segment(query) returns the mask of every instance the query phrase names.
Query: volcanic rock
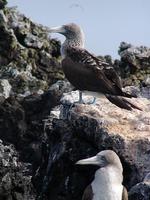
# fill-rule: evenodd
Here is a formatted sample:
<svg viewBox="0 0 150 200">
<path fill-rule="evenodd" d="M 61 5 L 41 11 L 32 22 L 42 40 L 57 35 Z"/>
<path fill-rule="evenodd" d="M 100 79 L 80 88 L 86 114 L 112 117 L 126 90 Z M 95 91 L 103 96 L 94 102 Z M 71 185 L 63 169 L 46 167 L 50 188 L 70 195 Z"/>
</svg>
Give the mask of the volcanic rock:
<svg viewBox="0 0 150 200">
<path fill-rule="evenodd" d="M 35 200 L 35 194 L 33 186 L 31 180 L 32 171 L 31 170 L 31 164 L 27 163 L 22 163 L 24 162 L 19 161 L 19 156 L 13 145 L 4 145 L 0 139 L 0 199 L 3 200 L 13 200 L 11 199 L 20 200 L 26 200 L 30 199 L 31 200 Z"/>
</svg>

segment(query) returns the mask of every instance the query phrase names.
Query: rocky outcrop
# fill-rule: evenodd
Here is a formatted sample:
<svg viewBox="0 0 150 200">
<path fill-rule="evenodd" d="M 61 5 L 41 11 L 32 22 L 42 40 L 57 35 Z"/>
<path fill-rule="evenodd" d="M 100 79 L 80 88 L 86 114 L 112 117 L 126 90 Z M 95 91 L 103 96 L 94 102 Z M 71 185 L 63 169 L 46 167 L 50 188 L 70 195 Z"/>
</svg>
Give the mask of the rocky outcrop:
<svg viewBox="0 0 150 200">
<path fill-rule="evenodd" d="M 11 97 L 1 102 L 0 111 L 0 138 L 4 141 L 15 145 L 20 155 L 21 163 L 30 162 L 32 171 L 30 175 L 32 175 L 32 182 L 36 191 L 36 197 L 39 199 L 60 199 L 64 200 L 77 199 L 81 199 L 82 194 L 84 189 L 93 177 L 95 169 L 93 168 L 79 167 L 75 166 L 75 162 L 82 158 L 88 157 L 95 154 L 99 151 L 105 149 L 112 149 L 116 151 L 120 157 L 124 168 L 124 183 L 129 190 L 133 186 L 141 181 L 150 170 L 149 166 L 150 134 L 150 124 L 149 122 L 150 118 L 149 113 L 150 107 L 149 100 L 145 98 L 131 99 L 144 109 L 141 111 L 136 110 L 130 111 L 122 110 L 105 99 L 97 100 L 96 105 L 76 105 L 68 112 L 71 103 L 77 100 L 78 96 L 78 91 L 67 93 L 70 88 L 69 83 L 59 81 L 51 87 L 49 91 L 41 95 L 31 95 L 25 98 L 21 97 L 15 98 Z M 67 92 L 61 100 L 62 105 L 52 108 L 60 103 L 60 98 L 64 92 Z M 88 101 L 93 97 L 84 97 L 84 100 Z M 32 191 L 33 187 L 32 184 L 29 186 Z M 138 189 L 139 193 L 142 191 Z"/>
<path fill-rule="evenodd" d="M 86 167 L 79 167 L 75 166 L 75 162 L 79 159 L 89 157 L 104 149 L 113 149 L 120 156 L 124 170 L 124 183 L 128 190 L 141 181 L 150 170 L 149 162 L 150 162 L 150 115 L 149 111 L 150 109 L 150 103 L 148 99 L 144 98 L 134 99 L 131 100 L 143 108 L 143 111 L 136 110 L 130 111 L 124 110 L 117 107 L 105 99 L 97 100 L 96 105 L 75 105 L 69 112 L 69 113 L 66 119 L 66 113 L 68 113 L 69 103 L 76 101 L 78 94 L 77 92 L 71 92 L 62 99 L 63 107 L 52 112 L 53 120 L 50 120 L 46 130 L 49 140 L 48 154 L 45 152 L 40 168 L 33 180 L 34 180 L 41 199 L 53 199 L 70 200 L 81 199 L 82 194 L 84 189 L 92 179 L 94 174 L 94 169 Z M 91 97 L 83 97 L 89 101 Z"/>
<path fill-rule="evenodd" d="M 44 121 L 49 114 L 52 108 L 59 104 L 60 98 L 64 91 L 69 91 L 68 86 L 70 86 L 69 82 L 60 81 L 56 84 L 52 85 L 48 91 L 43 94 L 30 95 L 26 97 L 17 97 L 17 98 L 13 96 L 1 101 L 0 108 L 0 137 L 3 141 L 8 142 L 15 145 L 15 146 L 20 153 L 23 160 L 37 165 L 37 162 L 40 163 L 41 155 L 41 147 L 42 139 L 45 140 L 44 129 Z"/>
<path fill-rule="evenodd" d="M 137 47 L 127 43 L 123 42 L 120 45 L 119 50 L 120 51 L 118 51 L 121 58 L 121 60 L 119 61 L 115 61 L 115 65 L 116 64 L 120 65 L 118 66 L 120 73 L 120 74 L 123 79 L 123 84 L 124 86 L 131 85 L 139 85 L 144 84 L 146 80 L 150 77 L 150 48 L 143 46 Z"/>
<path fill-rule="evenodd" d="M 34 199 L 37 195 L 31 181 L 32 176 L 35 174 L 39 167 L 42 160 L 42 148 L 47 140 L 47 136 L 45 132 L 45 127 L 47 120 L 45 120 L 49 114 L 51 109 L 59 103 L 60 98 L 64 92 L 68 92 L 71 87 L 69 83 L 60 80 L 57 84 L 52 85 L 48 91 L 41 95 L 30 95 L 24 98 L 22 97 L 10 97 L 6 99 L 1 99 L 0 106 L 0 138 L 6 143 L 12 144 L 14 145 L 5 146 L 0 142 L 0 162 L 2 162 L 0 169 L 0 183 L 0 199 L 4 199 L 8 200 L 10 199 L 23 200 Z M 13 146 L 15 146 L 15 150 Z"/>
<path fill-rule="evenodd" d="M 8 90 L 7 94 L 21 94 L 25 96 L 34 93 L 42 92 L 48 89 L 50 85 L 57 81 L 64 78 L 60 65 L 59 56 L 60 58 L 60 42 L 49 37 L 47 29 L 41 25 L 36 24 L 26 17 L 18 12 L 15 8 L 6 8 L 0 11 L 0 73 L 0 78 L 7 81 L 7 85 L 11 90 L 7 88 L 3 90 Z M 0 84 L 0 90 L 4 87 Z"/>
<path fill-rule="evenodd" d="M 118 52 L 121 58 L 119 59 L 113 60 L 111 56 L 109 55 L 102 57 L 103 56 L 99 56 L 101 59 L 111 64 L 122 78 L 122 83 L 124 87 L 133 85 L 134 86 L 142 86 L 147 84 L 150 76 L 150 48 L 143 46 L 137 47 L 125 42 L 121 42 Z"/>
<path fill-rule="evenodd" d="M 71 90 L 70 84 L 60 80 L 64 78 L 60 65 L 60 42 L 49 37 L 46 27 L 34 23 L 16 10 L 16 8 L 5 8 L 6 1 L 2 0 L 0 3 L 0 138 L 4 143 L 0 142 L 0 183 L 0 199 L 4 200 L 9 200 L 14 199 L 19 200 L 36 199 L 36 193 L 31 181 L 33 175 L 40 164 L 41 158 L 41 145 L 45 138 L 44 131 L 44 120 L 50 112 L 51 108 L 59 104 L 59 100 L 63 92 Z M 54 84 L 57 80 L 58 80 L 57 86 Z"/>
</svg>

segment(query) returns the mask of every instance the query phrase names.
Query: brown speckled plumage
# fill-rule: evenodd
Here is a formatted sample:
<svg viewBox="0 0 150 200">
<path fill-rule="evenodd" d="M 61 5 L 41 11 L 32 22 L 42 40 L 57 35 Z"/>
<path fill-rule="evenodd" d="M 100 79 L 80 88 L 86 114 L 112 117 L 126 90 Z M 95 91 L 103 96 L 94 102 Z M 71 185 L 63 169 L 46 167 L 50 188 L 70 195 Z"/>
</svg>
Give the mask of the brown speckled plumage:
<svg viewBox="0 0 150 200">
<path fill-rule="evenodd" d="M 133 104 L 124 98 L 125 97 L 129 98 L 136 97 L 126 93 L 122 91 L 122 85 L 120 79 L 118 75 L 112 66 L 106 62 L 103 61 L 87 51 L 84 47 L 84 35 L 82 29 L 77 25 L 72 23 L 58 28 L 52 29 L 51 33 L 52 32 L 57 32 L 63 34 L 66 38 L 65 42 L 62 44 L 61 51 L 63 59 L 62 60 L 62 67 L 66 77 L 75 88 L 81 91 L 90 91 L 94 92 L 103 93 L 109 101 L 121 108 L 128 109 L 126 110 L 131 110 L 134 108 L 141 110 L 139 107 Z"/>
</svg>

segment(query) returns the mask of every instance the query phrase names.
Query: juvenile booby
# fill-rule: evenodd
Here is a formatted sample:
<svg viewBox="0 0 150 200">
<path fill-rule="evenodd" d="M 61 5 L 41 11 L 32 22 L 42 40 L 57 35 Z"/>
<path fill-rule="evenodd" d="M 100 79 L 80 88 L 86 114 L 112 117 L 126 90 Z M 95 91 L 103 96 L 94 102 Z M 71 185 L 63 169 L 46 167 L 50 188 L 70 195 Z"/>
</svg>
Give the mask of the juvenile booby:
<svg viewBox="0 0 150 200">
<path fill-rule="evenodd" d="M 122 165 L 120 160 L 118 156 L 114 151 L 110 150 L 106 150 L 99 152 L 96 156 L 89 158 L 80 160 L 75 164 L 82 165 L 95 165 L 99 167 L 99 169 L 95 172 L 95 176 L 93 181 L 85 190 L 83 194 L 82 200 L 128 200 L 128 194 L 126 188 L 122 185 L 123 177 L 122 173 L 123 171 Z"/>
<path fill-rule="evenodd" d="M 84 47 L 84 34 L 81 28 L 77 25 L 73 23 L 72 23 L 58 27 L 48 29 L 50 33 L 59 33 L 65 36 L 67 38 L 64 42 L 61 47 L 62 62 L 62 66 L 64 73 L 66 77 L 74 87 L 80 91 L 88 91 L 100 93 L 104 94 L 108 100 L 117 106 L 126 109 L 131 110 L 134 108 L 142 110 L 123 97 L 129 97 L 127 98 L 136 97 L 123 92 L 121 82 L 119 77 L 113 67 L 109 64 L 103 61 L 87 51 Z M 80 92 L 80 96 L 79 103 L 83 102 L 82 99 L 82 93 Z"/>
</svg>

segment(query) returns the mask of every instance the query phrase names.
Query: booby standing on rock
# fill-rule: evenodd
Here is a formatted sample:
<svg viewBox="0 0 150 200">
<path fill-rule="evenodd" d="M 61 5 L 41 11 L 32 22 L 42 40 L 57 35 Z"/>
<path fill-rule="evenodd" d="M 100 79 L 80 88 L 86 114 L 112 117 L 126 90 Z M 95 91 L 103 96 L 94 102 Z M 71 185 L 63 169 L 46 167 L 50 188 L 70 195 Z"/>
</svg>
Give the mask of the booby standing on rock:
<svg viewBox="0 0 150 200">
<path fill-rule="evenodd" d="M 100 152 L 96 155 L 96 156 L 78 161 L 76 164 L 83 165 L 95 165 L 99 167 L 100 168 L 96 171 L 95 176 L 93 181 L 85 190 L 83 195 L 82 200 L 128 200 L 128 194 L 126 189 L 122 184 L 123 179 L 123 175 L 122 174 L 123 170 L 121 162 L 119 158 L 115 152 L 111 150 L 105 150 Z"/>
<path fill-rule="evenodd" d="M 123 97 L 133 98 L 133 96 L 122 91 L 122 87 L 120 79 L 113 67 L 108 64 L 87 51 L 84 47 L 84 34 L 81 28 L 77 25 L 72 23 L 58 27 L 48 29 L 52 33 L 59 33 L 65 36 L 67 38 L 64 42 L 61 47 L 62 62 L 62 66 L 64 73 L 66 77 L 75 88 L 81 91 L 89 91 L 104 94 L 108 100 L 119 107 L 124 109 L 131 110 L 134 108 L 142 110 Z M 79 103 L 83 102 L 82 99 L 82 93 L 80 92 Z"/>
</svg>

